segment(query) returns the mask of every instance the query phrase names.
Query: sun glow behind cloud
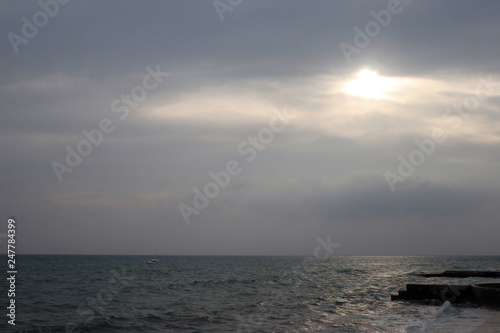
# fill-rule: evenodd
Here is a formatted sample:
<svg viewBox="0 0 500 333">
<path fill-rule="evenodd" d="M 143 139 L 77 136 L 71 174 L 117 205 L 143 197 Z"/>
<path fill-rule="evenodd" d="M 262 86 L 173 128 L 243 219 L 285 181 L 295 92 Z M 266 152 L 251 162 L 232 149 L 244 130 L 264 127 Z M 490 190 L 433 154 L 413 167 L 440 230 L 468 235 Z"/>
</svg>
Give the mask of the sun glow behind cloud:
<svg viewBox="0 0 500 333">
<path fill-rule="evenodd" d="M 345 88 L 345 92 L 350 95 L 370 99 L 384 99 L 388 97 L 389 93 L 397 87 L 398 83 L 397 79 L 379 76 L 376 72 L 364 69 L 357 74 L 356 78 L 346 83 Z"/>
<path fill-rule="evenodd" d="M 391 76 L 382 76 L 373 71 L 363 70 L 349 75 L 321 75 L 282 82 L 267 80 L 247 82 L 233 82 L 229 85 L 217 85 L 209 86 L 184 93 L 183 98 L 172 101 L 159 96 L 151 103 L 135 114 L 156 124 L 177 122 L 187 124 L 233 128 L 242 128 L 248 126 L 266 126 L 274 114 L 274 110 L 284 110 L 294 115 L 293 128 L 299 131 L 314 131 L 351 139 L 370 140 L 380 137 L 396 136 L 404 132 L 423 137 L 427 136 L 436 128 L 446 129 L 450 137 L 467 135 L 470 140 L 489 141 L 499 137 L 491 126 L 483 122 L 481 113 L 467 119 L 457 128 L 452 128 L 459 120 L 454 112 L 448 117 L 443 117 L 447 110 L 471 94 L 478 82 L 477 78 L 457 78 L 453 73 L 447 75 L 440 73 L 433 77 Z M 481 102 L 481 108 L 496 108 L 486 100 Z"/>
</svg>

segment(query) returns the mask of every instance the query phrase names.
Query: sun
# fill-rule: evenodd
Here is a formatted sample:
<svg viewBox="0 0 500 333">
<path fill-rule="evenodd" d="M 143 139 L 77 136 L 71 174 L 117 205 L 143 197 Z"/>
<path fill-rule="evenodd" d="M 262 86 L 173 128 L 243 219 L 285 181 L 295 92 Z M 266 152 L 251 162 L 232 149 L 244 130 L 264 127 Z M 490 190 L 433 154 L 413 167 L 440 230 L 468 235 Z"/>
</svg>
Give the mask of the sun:
<svg viewBox="0 0 500 333">
<path fill-rule="evenodd" d="M 379 76 L 376 72 L 366 69 L 361 71 L 357 74 L 356 78 L 346 83 L 345 90 L 346 93 L 354 96 L 369 99 L 383 99 L 387 98 L 387 93 L 394 89 L 395 83 L 393 79 L 385 77 Z"/>
</svg>

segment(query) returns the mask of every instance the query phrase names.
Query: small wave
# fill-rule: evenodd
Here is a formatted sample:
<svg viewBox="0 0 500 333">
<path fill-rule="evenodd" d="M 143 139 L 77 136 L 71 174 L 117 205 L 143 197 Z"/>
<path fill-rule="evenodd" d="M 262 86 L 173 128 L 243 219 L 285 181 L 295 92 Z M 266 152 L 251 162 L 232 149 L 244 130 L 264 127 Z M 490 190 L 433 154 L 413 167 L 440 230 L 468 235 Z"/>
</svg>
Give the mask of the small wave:
<svg viewBox="0 0 500 333">
<path fill-rule="evenodd" d="M 208 323 L 212 323 L 213 319 L 209 316 L 205 315 L 197 315 L 194 319 L 196 320 L 194 321 L 199 321 Z"/>
<path fill-rule="evenodd" d="M 245 285 L 250 284 L 254 284 L 258 281 L 257 280 L 252 278 L 251 279 L 247 279 L 227 278 L 229 279 L 221 280 L 193 280 L 190 284 L 190 285 L 206 287 L 213 287 L 221 285 L 226 285 L 241 284 Z"/>
<path fill-rule="evenodd" d="M 161 316 L 154 314 L 147 314 L 143 317 L 148 321 L 163 321 L 163 318 Z"/>
</svg>

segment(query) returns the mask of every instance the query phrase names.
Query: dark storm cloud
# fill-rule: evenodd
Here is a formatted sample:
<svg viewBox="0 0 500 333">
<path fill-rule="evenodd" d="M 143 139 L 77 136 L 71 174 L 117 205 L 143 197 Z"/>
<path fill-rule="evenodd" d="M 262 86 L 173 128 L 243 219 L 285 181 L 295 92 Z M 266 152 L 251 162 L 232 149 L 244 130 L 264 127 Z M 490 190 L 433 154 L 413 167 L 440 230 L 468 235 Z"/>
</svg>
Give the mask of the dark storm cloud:
<svg viewBox="0 0 500 333">
<path fill-rule="evenodd" d="M 428 220 L 452 216 L 457 217 L 486 203 L 488 199 L 493 202 L 492 193 L 484 192 L 454 185 L 435 184 L 428 182 L 409 181 L 402 186 L 394 193 L 388 192 L 386 188 L 387 184 L 382 182 L 371 184 L 365 179 L 355 179 L 352 184 L 336 192 L 313 201 L 319 203 L 318 210 L 323 211 L 327 220 L 336 221 L 368 220 L 372 218 L 379 218 L 400 219 L 410 216 L 418 216 Z M 496 194 L 494 198 L 498 199 L 500 195 Z"/>
<path fill-rule="evenodd" d="M 387 9 L 387 1 L 315 2 L 290 1 L 248 2 L 225 14 L 227 20 L 220 22 L 210 1 L 196 2 L 175 1 L 171 2 L 138 2 L 108 1 L 106 2 L 73 2 L 60 7 L 60 12 L 25 45 L 21 44 L 19 54 L 14 53 L 7 38 L 2 38 L 2 58 L 5 65 L 3 80 L 63 71 L 71 75 L 87 75 L 98 80 L 106 77 L 141 71 L 144 64 L 159 63 L 173 71 L 188 67 L 201 68 L 206 67 L 240 76 L 274 76 L 307 75 L 321 73 L 327 70 L 343 72 L 346 67 L 356 68 L 368 62 L 384 64 L 388 58 L 392 66 L 387 68 L 394 74 L 449 69 L 478 70 L 489 71 L 494 70 L 500 46 L 494 41 L 499 31 L 496 14 L 500 5 L 495 1 L 484 1 L 479 5 L 471 5 L 467 1 L 431 3 L 402 1 L 402 13 L 393 16 L 389 25 L 382 30 L 360 54 L 353 57 L 353 63 L 348 65 L 339 47 L 340 42 L 353 43 L 355 25 L 363 30 L 366 23 L 374 19 L 369 12 Z M 29 3 L 3 2 L 1 31 L 20 33 L 23 16 L 30 17 L 41 8 L 34 2 Z"/>
</svg>

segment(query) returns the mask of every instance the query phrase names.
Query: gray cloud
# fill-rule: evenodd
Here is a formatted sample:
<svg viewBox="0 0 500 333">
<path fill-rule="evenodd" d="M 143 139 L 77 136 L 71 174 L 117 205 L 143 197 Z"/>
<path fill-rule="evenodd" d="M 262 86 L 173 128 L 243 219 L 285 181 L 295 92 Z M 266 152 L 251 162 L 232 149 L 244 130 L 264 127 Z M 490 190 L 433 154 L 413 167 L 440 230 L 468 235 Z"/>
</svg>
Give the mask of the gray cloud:
<svg viewBox="0 0 500 333">
<path fill-rule="evenodd" d="M 399 154 L 406 157 L 416 148 L 414 140 L 428 138 L 433 127 L 450 128 L 441 117 L 448 107 L 472 95 L 479 76 L 491 73 L 498 82 L 498 1 L 465 1 L 430 3 L 402 1 L 404 8 L 348 65 L 339 46 L 341 42 L 353 43 L 355 25 L 362 28 L 373 18 L 369 11 L 387 9 L 387 1 L 285 1 L 243 2 L 220 21 L 210 1 L 195 2 L 179 1 L 164 2 L 140 1 L 70 2 L 14 54 L 6 33 L 20 33 L 23 15 L 30 19 L 40 8 L 36 2 L 9 1 L 0 3 L 0 119 L 1 179 L 1 211 L 17 217 L 21 223 L 19 233 L 24 253 L 254 254 L 309 254 L 317 236 L 332 233 L 341 245 L 340 254 L 497 254 L 500 249 L 494 235 L 498 234 L 498 144 L 499 92 L 487 100 L 456 130 L 449 130 L 449 138 L 392 194 L 383 177 L 385 170 L 397 171 Z M 439 84 L 409 88 L 392 100 L 357 100 L 338 89 L 344 80 L 366 66 L 394 78 L 425 79 Z M 178 203 L 192 204 L 193 191 L 210 181 L 209 171 L 221 171 L 230 159 L 239 161 L 244 170 L 186 226 L 178 209 Z M 83 138 L 82 130 L 97 129 L 102 118 L 112 119 L 115 129 L 59 183 L 50 164 L 54 161 L 65 162 L 67 144 L 74 149 Z M 148 65 L 171 73 L 124 121 L 111 108 L 112 102 L 141 83 Z M 237 146 L 269 125 L 274 109 L 288 109 L 297 117 L 248 163 Z M 441 236 L 452 227 L 462 245 Z M 426 245 L 411 238 L 430 234 Z"/>
</svg>

